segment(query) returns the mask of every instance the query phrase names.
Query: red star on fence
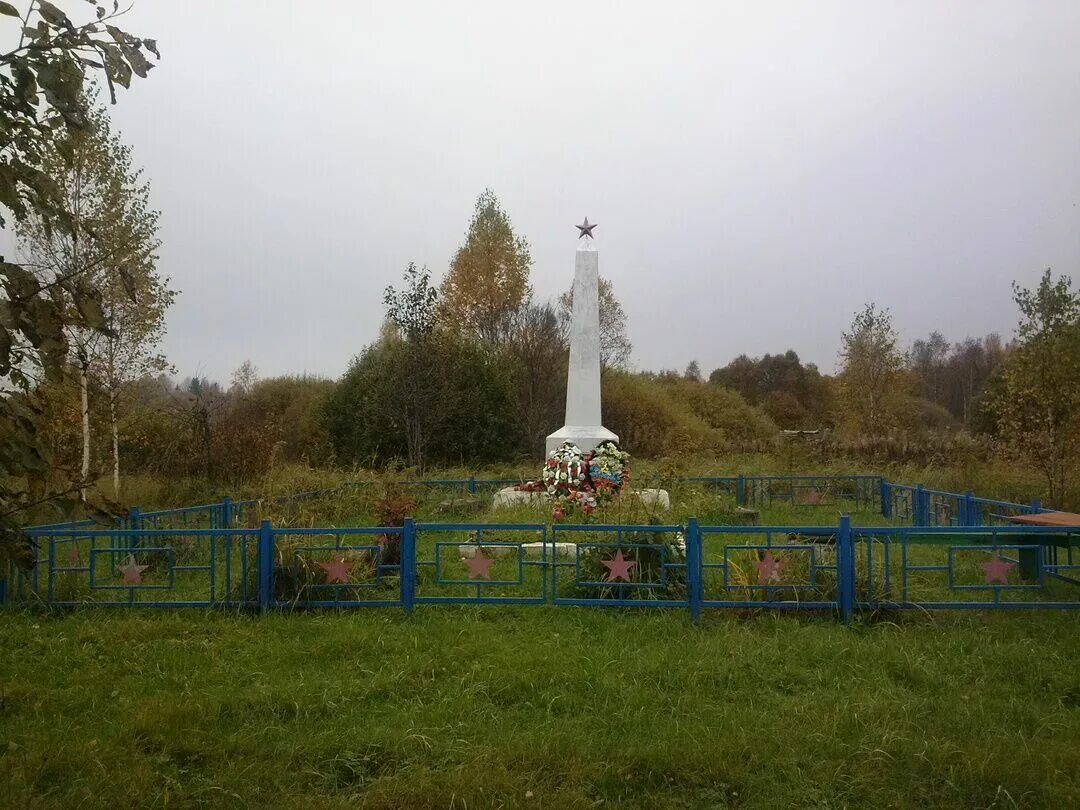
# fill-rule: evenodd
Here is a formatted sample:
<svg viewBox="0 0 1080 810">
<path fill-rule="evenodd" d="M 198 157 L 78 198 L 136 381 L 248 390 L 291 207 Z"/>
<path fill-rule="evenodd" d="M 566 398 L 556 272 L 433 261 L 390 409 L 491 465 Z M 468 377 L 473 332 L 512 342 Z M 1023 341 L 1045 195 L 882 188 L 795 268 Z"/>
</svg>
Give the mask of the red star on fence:
<svg viewBox="0 0 1080 810">
<path fill-rule="evenodd" d="M 633 560 L 629 560 L 625 559 L 620 549 L 611 560 L 602 560 L 603 565 L 608 568 L 608 573 L 606 577 L 606 581 L 612 582 L 620 579 L 627 582 L 631 581 L 630 573 L 631 569 L 637 566 L 637 562 Z"/>
<path fill-rule="evenodd" d="M 125 565 L 118 567 L 118 571 L 122 577 L 122 584 L 136 586 L 141 584 L 141 574 L 150 566 L 137 564 L 133 554 L 129 554 Z"/>
<path fill-rule="evenodd" d="M 483 554 L 482 548 L 478 546 L 473 557 L 464 559 L 464 561 L 469 570 L 468 579 L 474 579 L 481 578 L 491 580 L 490 569 L 495 560 L 490 558 L 486 558 Z"/>
<path fill-rule="evenodd" d="M 348 583 L 350 577 L 350 573 L 355 564 L 354 562 L 347 562 L 340 553 L 336 558 L 327 563 L 317 563 L 326 573 L 327 582 L 331 584 L 343 584 Z"/>
<path fill-rule="evenodd" d="M 780 582 L 781 576 L 782 561 L 775 558 L 771 551 L 766 551 L 764 558 L 757 563 L 758 575 L 758 583 L 763 585 L 769 582 Z"/>
<path fill-rule="evenodd" d="M 984 571 L 986 584 L 998 583 L 1007 585 L 1010 570 L 1015 567 L 1015 563 L 1001 559 L 1000 554 L 996 551 L 990 561 L 979 564 Z"/>
</svg>

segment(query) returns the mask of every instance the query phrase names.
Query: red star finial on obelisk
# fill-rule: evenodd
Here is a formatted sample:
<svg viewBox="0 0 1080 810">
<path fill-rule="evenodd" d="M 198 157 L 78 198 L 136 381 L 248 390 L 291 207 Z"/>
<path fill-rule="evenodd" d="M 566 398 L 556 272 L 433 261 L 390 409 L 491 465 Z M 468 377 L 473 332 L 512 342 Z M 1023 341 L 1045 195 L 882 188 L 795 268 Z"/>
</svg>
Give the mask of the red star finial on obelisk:
<svg viewBox="0 0 1080 810">
<path fill-rule="evenodd" d="M 586 216 L 583 225 L 574 226 L 579 230 L 579 240 L 583 237 L 593 238 L 592 230 L 597 227 L 597 224 L 590 224 Z"/>
<path fill-rule="evenodd" d="M 150 566 L 137 564 L 133 554 L 129 554 L 125 565 L 117 567 L 118 572 L 122 575 L 122 584 L 129 585 L 141 585 L 141 573 Z"/>
<path fill-rule="evenodd" d="M 490 569 L 495 560 L 490 558 L 486 558 L 483 554 L 482 547 L 478 546 L 473 557 L 465 559 L 465 563 L 469 570 L 468 579 L 474 579 L 481 578 L 491 580 Z"/>
<path fill-rule="evenodd" d="M 621 579 L 627 582 L 631 581 L 630 573 L 631 569 L 637 566 L 637 562 L 633 560 L 629 560 L 625 559 L 621 550 L 618 550 L 613 558 L 609 560 L 602 560 L 602 564 L 608 568 L 608 574 L 606 580 L 612 582 Z"/>
<path fill-rule="evenodd" d="M 771 551 L 766 551 L 764 558 L 757 563 L 758 575 L 758 584 L 765 584 L 769 582 L 780 582 L 781 578 L 781 573 L 782 561 L 775 558 Z"/>
<path fill-rule="evenodd" d="M 317 563 L 325 571 L 328 583 L 333 584 L 335 583 L 342 584 L 348 583 L 351 570 L 355 566 L 355 562 L 347 562 L 342 555 L 339 554 L 336 559 L 332 559 L 330 563 Z"/>
<path fill-rule="evenodd" d="M 1010 570 L 1015 567 L 1015 563 L 1001 559 L 999 553 L 995 551 L 990 561 L 979 564 L 984 571 L 986 584 L 992 584 L 996 582 L 1007 585 Z"/>
</svg>

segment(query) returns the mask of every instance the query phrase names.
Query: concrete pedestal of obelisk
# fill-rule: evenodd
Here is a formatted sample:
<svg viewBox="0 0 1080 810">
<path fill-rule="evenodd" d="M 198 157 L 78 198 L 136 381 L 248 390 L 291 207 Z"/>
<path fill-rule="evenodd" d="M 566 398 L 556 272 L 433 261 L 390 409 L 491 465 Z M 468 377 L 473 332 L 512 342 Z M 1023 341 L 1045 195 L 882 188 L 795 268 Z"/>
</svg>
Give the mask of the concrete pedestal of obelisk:
<svg viewBox="0 0 1080 810">
<path fill-rule="evenodd" d="M 600 344 L 598 288 L 598 256 L 590 236 L 586 236 L 579 241 L 576 256 L 570 336 L 570 350 L 564 427 L 547 437 L 546 448 L 548 454 L 566 442 L 572 442 L 584 452 L 589 452 L 605 439 L 618 443 L 618 436 L 601 425 Z"/>
</svg>

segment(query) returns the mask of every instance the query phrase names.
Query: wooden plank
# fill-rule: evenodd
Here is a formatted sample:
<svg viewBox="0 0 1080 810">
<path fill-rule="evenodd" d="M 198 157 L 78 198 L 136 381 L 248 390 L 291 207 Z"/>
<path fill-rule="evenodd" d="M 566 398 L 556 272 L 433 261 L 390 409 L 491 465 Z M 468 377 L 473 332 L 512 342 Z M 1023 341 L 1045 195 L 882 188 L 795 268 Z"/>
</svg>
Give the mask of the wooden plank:
<svg viewBox="0 0 1080 810">
<path fill-rule="evenodd" d="M 1046 526 L 1075 527 L 1080 528 L 1080 514 L 1055 511 L 1026 515 L 1008 516 L 1006 519 L 1013 523 L 1025 525 Z"/>
</svg>

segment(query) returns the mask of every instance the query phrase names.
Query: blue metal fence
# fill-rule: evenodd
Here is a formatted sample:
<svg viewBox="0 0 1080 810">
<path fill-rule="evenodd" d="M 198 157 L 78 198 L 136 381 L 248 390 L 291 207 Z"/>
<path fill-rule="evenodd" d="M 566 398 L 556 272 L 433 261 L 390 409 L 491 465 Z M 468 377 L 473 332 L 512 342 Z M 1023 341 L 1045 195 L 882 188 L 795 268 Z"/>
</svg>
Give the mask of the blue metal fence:
<svg viewBox="0 0 1080 810">
<path fill-rule="evenodd" d="M 795 506 L 833 506 L 840 504 L 852 507 L 857 511 L 865 508 L 874 509 L 880 507 L 883 477 L 870 475 L 789 475 L 785 476 L 740 474 L 736 476 L 711 477 L 703 476 L 679 478 L 677 483 L 704 486 L 711 490 L 733 496 L 739 506 L 760 507 L 771 507 L 779 503 Z"/>
<path fill-rule="evenodd" d="M 1039 502 L 1023 504 L 978 497 L 971 492 L 953 493 L 890 482 L 880 476 L 854 475 L 808 476 L 766 476 L 739 475 L 688 477 L 677 479 L 678 484 L 702 487 L 734 498 L 738 505 L 762 508 L 780 504 L 811 507 L 843 507 L 854 511 L 879 510 L 884 517 L 915 526 L 975 526 L 1004 524 L 1010 516 L 1045 511 Z M 223 499 L 219 502 L 187 507 L 144 512 L 133 506 L 127 518 L 116 518 L 117 527 L 136 529 L 240 528 L 251 521 L 251 512 L 261 504 L 288 505 L 338 495 L 349 490 L 369 486 L 371 482 L 347 482 L 337 487 L 273 497 L 264 501 Z M 520 483 L 519 479 L 470 479 L 449 479 L 397 482 L 392 486 L 455 489 L 471 494 Z M 92 519 L 33 528 L 38 529 L 78 529 L 98 526 Z"/>
<path fill-rule="evenodd" d="M 690 580 L 701 572 L 690 570 L 686 560 L 687 539 L 683 527 L 658 525 L 557 525 L 552 528 L 553 560 L 551 567 L 552 601 L 555 605 L 645 607 L 690 607 Z"/>
<path fill-rule="evenodd" d="M 31 570 L 13 573 L 10 601 L 60 608 L 83 606 L 151 608 L 208 607 L 251 609 L 398 607 L 410 612 L 417 604 L 536 604 L 687 609 L 696 622 L 706 609 L 769 609 L 829 611 L 847 622 L 855 612 L 893 609 L 1080 609 L 1080 528 L 914 526 L 853 527 L 846 516 L 835 526 L 701 526 L 693 518 L 684 525 L 584 525 L 416 523 L 409 518 L 402 527 L 279 529 L 264 521 L 259 528 L 131 529 L 34 529 L 37 557 Z"/>
<path fill-rule="evenodd" d="M 546 573 L 551 563 L 552 545 L 548 542 L 547 527 L 541 524 L 477 524 L 423 523 L 413 525 L 414 544 L 415 604 L 457 603 L 462 604 L 542 604 L 547 601 L 549 582 Z"/>
<path fill-rule="evenodd" d="M 873 507 L 897 526 L 853 529 L 847 517 L 837 526 L 700 526 L 693 518 L 684 526 L 421 523 L 406 519 L 404 527 L 287 529 L 252 522 L 260 501 L 223 498 L 221 502 L 145 513 L 135 507 L 111 529 L 86 520 L 27 529 L 38 550 L 29 572 L 0 572 L 0 600 L 53 606 L 233 607 L 242 608 L 413 606 L 428 603 L 596 605 L 687 608 L 696 621 L 703 608 L 832 609 L 847 620 L 855 609 L 962 607 L 1075 607 L 1073 589 L 1080 586 L 1072 552 L 1078 530 L 1007 526 L 1009 517 L 1045 511 L 1038 502 L 1022 504 L 890 482 L 879 476 L 735 476 L 681 478 L 679 482 L 729 495 L 740 505 L 842 506 L 857 511 Z M 410 482 L 419 487 L 459 489 L 470 494 L 516 483 L 514 479 L 469 478 Z M 351 482 L 338 487 L 272 498 L 268 503 L 285 504 L 331 496 L 366 484 Z M 980 586 L 976 562 L 989 554 L 997 580 Z"/>
<path fill-rule="evenodd" d="M 840 607 L 838 586 L 840 582 L 839 533 L 836 527 L 702 526 L 696 528 L 696 544 L 700 548 L 703 607 L 802 609 L 833 610 Z"/>
<path fill-rule="evenodd" d="M 1080 528 L 993 526 L 985 527 L 887 527 L 853 529 L 857 558 L 850 577 L 859 586 L 855 606 L 862 609 L 981 609 L 1080 608 L 1080 555 L 1073 550 L 1080 546 Z"/>
<path fill-rule="evenodd" d="M 328 608 L 357 607 L 392 607 L 405 605 L 404 589 L 401 584 L 402 559 L 411 553 L 403 544 L 406 527 L 372 528 L 345 528 L 273 529 L 268 521 L 260 527 L 259 576 L 260 609 L 296 607 Z M 411 524 L 407 531 L 413 536 Z"/>
<path fill-rule="evenodd" d="M 796 506 L 822 506 L 842 503 L 852 505 L 856 511 L 865 508 L 876 508 L 879 504 L 881 477 L 859 475 L 835 476 L 740 476 L 745 493 L 743 502 L 753 506 L 770 507 L 778 502 Z"/>
<path fill-rule="evenodd" d="M 10 598 L 28 604 L 38 603 L 52 607 L 96 606 L 105 607 L 255 607 L 259 591 L 254 583 L 249 584 L 247 573 L 259 532 L 234 529 L 60 529 L 40 528 L 26 531 L 37 553 L 29 571 L 9 570 Z"/>
<path fill-rule="evenodd" d="M 1010 517 L 1034 514 L 1052 510 L 1044 509 L 1038 500 L 1025 504 L 977 497 L 970 490 L 964 493 L 954 493 L 926 488 L 920 484 L 912 486 L 894 483 L 881 479 L 879 500 L 882 515 L 903 524 L 921 527 L 1008 525 Z"/>
</svg>

